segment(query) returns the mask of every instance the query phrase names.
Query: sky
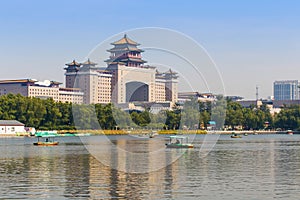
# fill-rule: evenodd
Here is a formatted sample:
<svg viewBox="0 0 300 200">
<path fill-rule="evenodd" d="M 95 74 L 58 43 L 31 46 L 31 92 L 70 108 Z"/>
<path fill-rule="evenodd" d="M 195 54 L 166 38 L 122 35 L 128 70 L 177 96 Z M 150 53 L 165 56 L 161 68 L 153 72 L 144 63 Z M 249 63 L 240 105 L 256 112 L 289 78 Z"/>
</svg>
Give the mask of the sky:
<svg viewBox="0 0 300 200">
<path fill-rule="evenodd" d="M 216 65 L 223 81 L 226 95 L 236 95 L 255 100 L 256 85 L 259 89 L 259 97 L 264 98 L 273 95 L 273 81 L 278 80 L 300 80 L 300 2 L 292 0 L 251 0 L 246 1 L 230 0 L 223 1 L 211 0 L 179 1 L 173 0 L 167 1 L 155 0 L 149 1 L 143 0 L 135 1 L 67 0 L 53 0 L 49 1 L 29 0 L 1 0 L 0 5 L 0 52 L 1 68 L 0 79 L 8 79 L 31 78 L 41 80 L 47 79 L 64 82 L 64 64 L 73 60 L 84 61 L 92 49 L 115 34 L 138 28 L 149 27 L 159 27 L 177 31 L 191 38 L 202 46 Z M 196 79 L 188 81 L 195 85 L 199 84 Z M 143 54 L 147 58 L 147 50 Z"/>
</svg>

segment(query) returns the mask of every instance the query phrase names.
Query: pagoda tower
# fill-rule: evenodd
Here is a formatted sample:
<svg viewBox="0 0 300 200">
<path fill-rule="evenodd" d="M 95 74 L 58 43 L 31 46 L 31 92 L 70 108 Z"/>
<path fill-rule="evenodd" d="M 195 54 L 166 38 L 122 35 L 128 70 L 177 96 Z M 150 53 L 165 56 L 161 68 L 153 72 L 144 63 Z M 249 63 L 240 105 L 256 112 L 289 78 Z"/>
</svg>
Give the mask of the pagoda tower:
<svg viewBox="0 0 300 200">
<path fill-rule="evenodd" d="M 133 67 L 141 67 L 147 61 L 142 60 L 141 53 L 143 50 L 138 48 L 137 46 L 141 45 L 127 37 L 125 33 L 124 37 L 119 40 L 115 42 L 114 42 L 110 44 L 115 46 L 107 51 L 111 53 L 110 58 L 104 61 L 109 65 L 114 64 L 122 64 L 126 66 Z"/>
<path fill-rule="evenodd" d="M 77 62 L 74 60 L 70 63 L 64 64 L 68 67 L 63 68 L 66 70 L 65 77 L 66 88 L 73 88 L 76 86 L 74 86 L 77 74 L 77 73 L 80 69 L 81 64 Z"/>
<path fill-rule="evenodd" d="M 112 102 L 119 104 L 137 101 L 140 102 L 153 102 L 155 99 L 154 93 L 155 87 L 155 67 L 145 66 L 146 61 L 143 60 L 141 54 L 144 50 L 137 48 L 140 44 L 132 40 L 125 35 L 119 40 L 111 43 L 114 47 L 106 51 L 110 52 L 110 58 L 104 61 L 108 64 L 107 70 L 111 72 L 112 76 L 111 83 L 112 98 Z"/>
</svg>

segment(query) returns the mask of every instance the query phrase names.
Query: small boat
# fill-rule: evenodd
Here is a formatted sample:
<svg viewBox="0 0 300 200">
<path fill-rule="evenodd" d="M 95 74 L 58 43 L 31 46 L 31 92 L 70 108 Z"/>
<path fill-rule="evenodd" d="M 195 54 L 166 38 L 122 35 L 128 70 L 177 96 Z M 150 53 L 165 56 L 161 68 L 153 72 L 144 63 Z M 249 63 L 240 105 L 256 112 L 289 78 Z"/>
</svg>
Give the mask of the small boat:
<svg viewBox="0 0 300 200">
<path fill-rule="evenodd" d="M 153 138 L 157 136 L 158 135 L 160 135 L 155 131 L 154 131 L 149 134 L 149 138 Z"/>
<path fill-rule="evenodd" d="M 293 135 L 293 131 L 291 130 L 287 130 L 287 134 L 289 135 Z"/>
<path fill-rule="evenodd" d="M 131 135 L 134 136 L 140 139 L 147 139 L 156 137 L 158 134 L 156 131 L 152 131 L 151 133 L 145 132 L 143 132 L 137 135 Z"/>
<path fill-rule="evenodd" d="M 46 136 L 37 136 L 38 140 L 37 142 L 33 143 L 34 145 L 39 146 L 55 146 L 59 144 L 59 142 L 55 141 L 54 140 L 55 136 L 51 136 L 50 135 Z M 41 140 L 40 137 L 41 138 L 43 138 L 42 142 Z"/>
<path fill-rule="evenodd" d="M 91 134 L 89 133 L 76 133 L 72 135 L 76 136 L 91 136 Z"/>
<path fill-rule="evenodd" d="M 188 143 L 188 137 L 182 136 L 170 136 L 169 138 L 169 142 L 165 144 L 167 148 L 192 148 L 194 147 L 193 144 Z"/>
<path fill-rule="evenodd" d="M 233 135 L 232 133 L 231 138 L 242 138 L 242 136 L 241 135 L 237 135 L 236 133 L 234 134 Z"/>
</svg>

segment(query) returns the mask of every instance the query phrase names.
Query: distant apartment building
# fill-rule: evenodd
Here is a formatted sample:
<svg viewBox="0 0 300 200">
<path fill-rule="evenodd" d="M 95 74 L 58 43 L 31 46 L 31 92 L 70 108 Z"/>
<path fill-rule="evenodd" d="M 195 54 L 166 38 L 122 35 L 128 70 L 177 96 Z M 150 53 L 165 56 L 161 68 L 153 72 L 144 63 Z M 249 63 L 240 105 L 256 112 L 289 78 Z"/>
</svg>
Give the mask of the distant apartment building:
<svg viewBox="0 0 300 200">
<path fill-rule="evenodd" d="M 51 81 L 40 82 L 36 80 L 32 79 L 19 79 L 17 80 L 0 80 L 0 97 L 1 95 L 12 94 L 21 94 L 22 96 L 31 97 L 35 97 L 44 99 L 51 98 L 55 101 L 58 102 L 64 102 L 62 103 L 68 102 L 72 103 L 79 104 L 83 103 L 83 94 L 79 89 L 75 88 L 61 88 L 58 86 L 62 83 Z"/>
<path fill-rule="evenodd" d="M 132 102 L 156 102 L 160 103 L 167 102 L 176 102 L 178 98 L 178 76 L 176 72 L 169 70 L 163 73 L 158 72 L 155 66 L 145 65 L 146 61 L 143 60 L 141 54 L 143 50 L 138 48 L 138 43 L 125 36 L 119 40 L 112 43 L 113 48 L 107 50 L 110 54 L 109 58 L 104 61 L 107 63 L 107 67 L 96 67 L 97 63 L 92 62 L 89 60 L 83 63 L 79 63 L 74 60 L 73 62 L 67 64 L 65 69 L 66 87 L 71 88 L 73 87 L 80 88 L 84 94 L 84 104 L 99 103 L 108 103 L 112 102 L 118 104 L 124 104 Z"/>
<path fill-rule="evenodd" d="M 299 99 L 299 85 L 298 80 L 285 80 L 281 81 L 275 81 L 273 85 L 274 95 L 274 99 L 277 100 L 295 100 Z"/>
</svg>

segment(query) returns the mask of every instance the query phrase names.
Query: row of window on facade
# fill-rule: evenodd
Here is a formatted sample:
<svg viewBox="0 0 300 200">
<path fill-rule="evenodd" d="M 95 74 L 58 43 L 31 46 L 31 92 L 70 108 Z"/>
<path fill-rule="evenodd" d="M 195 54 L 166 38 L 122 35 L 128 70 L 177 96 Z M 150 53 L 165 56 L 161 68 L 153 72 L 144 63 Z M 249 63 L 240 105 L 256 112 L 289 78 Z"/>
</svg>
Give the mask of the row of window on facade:
<svg viewBox="0 0 300 200">
<path fill-rule="evenodd" d="M 11 127 L 11 129 L 9 128 L 7 128 L 7 130 L 11 130 L 11 132 L 14 132 L 15 131 L 15 127 Z M 4 129 L 6 128 L 2 128 L 2 131 L 6 130 Z"/>
</svg>

